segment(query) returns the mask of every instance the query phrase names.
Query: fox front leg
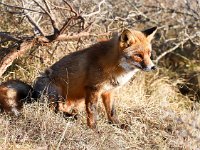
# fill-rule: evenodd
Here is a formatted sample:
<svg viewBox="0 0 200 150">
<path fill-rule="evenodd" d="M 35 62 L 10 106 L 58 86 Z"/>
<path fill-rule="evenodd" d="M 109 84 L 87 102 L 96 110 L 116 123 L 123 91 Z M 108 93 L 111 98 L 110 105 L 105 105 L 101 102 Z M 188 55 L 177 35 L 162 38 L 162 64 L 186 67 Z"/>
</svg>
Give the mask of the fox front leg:
<svg viewBox="0 0 200 150">
<path fill-rule="evenodd" d="M 109 92 L 104 92 L 104 94 L 103 92 L 101 96 L 102 98 L 103 104 L 104 104 L 108 119 L 110 123 L 115 124 L 119 124 L 119 122 L 116 112 L 114 105 L 114 100 L 112 98 L 112 94 Z"/>
<path fill-rule="evenodd" d="M 108 92 L 104 92 L 103 94 L 102 92 L 101 98 L 102 96 L 103 103 L 105 107 L 109 122 L 113 124 L 118 125 L 116 126 L 122 129 L 129 130 L 130 130 L 130 127 L 126 124 L 121 124 L 119 120 L 118 119 L 114 105 L 114 99 L 112 97 L 112 93 Z"/>
<path fill-rule="evenodd" d="M 96 129 L 97 125 L 97 109 L 98 95 L 99 93 L 97 89 L 93 87 L 86 87 L 86 95 L 85 102 L 86 106 L 87 120 L 87 124 L 90 128 L 95 129 Z"/>
</svg>

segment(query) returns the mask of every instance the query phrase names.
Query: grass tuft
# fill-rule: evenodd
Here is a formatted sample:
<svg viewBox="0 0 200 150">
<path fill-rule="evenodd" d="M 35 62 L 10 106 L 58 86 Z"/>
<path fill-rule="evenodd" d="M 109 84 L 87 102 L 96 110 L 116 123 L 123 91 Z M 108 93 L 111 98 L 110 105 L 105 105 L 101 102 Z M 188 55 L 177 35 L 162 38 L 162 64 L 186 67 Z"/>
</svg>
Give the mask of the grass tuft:
<svg viewBox="0 0 200 150">
<path fill-rule="evenodd" d="M 94 150 L 103 149 L 183 149 L 194 149 L 200 147 L 199 141 L 200 139 L 200 119 L 199 106 L 188 99 L 180 95 L 167 78 L 158 78 L 158 76 L 154 74 L 145 74 L 141 72 L 136 75 L 135 79 L 117 91 L 114 97 L 116 100 L 117 112 L 121 122 L 128 124 L 131 129 L 128 131 L 121 129 L 107 123 L 104 109 L 100 101 L 99 105 L 98 132 L 89 129 L 86 124 L 86 116 L 85 111 L 81 112 L 78 121 L 72 118 L 64 119 L 62 113 L 57 114 L 53 112 L 48 108 L 47 103 L 36 102 L 32 104 L 28 104 L 23 108 L 22 115 L 18 117 L 10 116 L 3 114 L 0 117 L 0 144 L 1 149 L 73 149 L 90 149 Z"/>
</svg>

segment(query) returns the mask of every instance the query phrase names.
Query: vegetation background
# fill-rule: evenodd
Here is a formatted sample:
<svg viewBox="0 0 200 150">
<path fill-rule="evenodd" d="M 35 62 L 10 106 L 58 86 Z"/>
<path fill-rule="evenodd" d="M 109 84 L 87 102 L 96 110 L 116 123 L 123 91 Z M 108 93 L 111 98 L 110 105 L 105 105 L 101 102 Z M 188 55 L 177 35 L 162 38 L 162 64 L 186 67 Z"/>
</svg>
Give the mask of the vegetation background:
<svg viewBox="0 0 200 150">
<path fill-rule="evenodd" d="M 108 124 L 106 118 L 104 110 L 100 101 L 99 108 L 98 127 L 99 133 L 94 132 L 86 126 L 86 118 L 85 111 L 81 112 L 77 121 L 73 118 L 64 119 L 61 113 L 56 114 L 50 111 L 46 103 L 37 102 L 32 104 L 27 105 L 23 108 L 21 116 L 17 117 L 4 114 L 0 114 L 0 149 L 7 149 L 101 149 L 196 149 L 200 149 L 200 110 L 199 106 L 200 96 L 200 0 L 116 0 L 29 0 L 0 0 L 0 81 L 2 82 L 12 78 L 22 80 L 32 84 L 37 76 L 46 68 L 67 54 L 87 47 L 105 38 L 109 38 L 112 32 L 120 31 L 124 28 L 134 28 L 138 30 L 142 30 L 154 26 L 158 26 L 158 31 L 153 41 L 153 57 L 159 68 L 157 71 L 149 73 L 139 72 L 134 79 L 117 91 L 115 97 L 117 101 L 117 110 L 120 120 L 130 126 L 130 131 L 123 130 Z"/>
</svg>

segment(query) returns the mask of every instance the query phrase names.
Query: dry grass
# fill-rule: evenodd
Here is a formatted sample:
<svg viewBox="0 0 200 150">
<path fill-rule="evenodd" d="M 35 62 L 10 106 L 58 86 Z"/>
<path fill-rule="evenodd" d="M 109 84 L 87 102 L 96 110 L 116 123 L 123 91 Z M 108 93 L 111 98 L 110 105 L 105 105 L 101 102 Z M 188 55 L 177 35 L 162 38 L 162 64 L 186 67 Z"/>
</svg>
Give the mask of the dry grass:
<svg viewBox="0 0 200 150">
<path fill-rule="evenodd" d="M 130 126 L 130 130 L 126 131 L 118 128 L 107 123 L 104 108 L 100 102 L 98 122 L 98 133 L 88 128 L 86 124 L 86 115 L 84 111 L 80 113 L 80 117 L 76 120 L 72 118 L 65 120 L 61 114 L 56 114 L 49 110 L 46 103 L 37 103 L 25 105 L 22 114 L 19 118 L 2 114 L 0 117 L 0 149 L 46 149 L 97 149 L 101 150 L 114 149 L 169 149 L 192 149 L 199 148 L 200 132 L 200 114 L 198 105 L 178 93 L 174 82 L 162 76 L 159 70 L 157 72 L 147 73 L 141 72 L 136 75 L 135 79 L 128 83 L 116 92 L 115 97 L 117 101 L 117 112 L 120 120 Z M 68 53 L 74 51 L 77 44 L 76 42 L 68 42 L 64 43 L 60 43 L 57 49 L 55 50 L 56 43 L 50 47 L 40 47 L 32 57 L 29 56 L 19 60 L 11 67 L 9 72 L 2 79 L 2 81 L 11 78 L 18 78 L 29 83 L 33 82 L 40 72 Z M 85 39 L 79 48 L 87 47 L 93 43 L 93 41 Z M 50 56 L 53 50 L 55 55 Z M 42 57 L 43 61 L 39 61 Z"/>
<path fill-rule="evenodd" d="M 80 117 L 76 120 L 72 118 L 64 119 L 61 114 L 56 114 L 49 110 L 46 103 L 38 103 L 30 104 L 25 106 L 20 117 L 9 116 L 4 114 L 0 115 L 0 149 L 28 149 L 26 150 L 35 149 L 95 149 L 104 150 L 111 149 L 166 149 L 194 149 L 200 147 L 199 141 L 200 139 L 200 114 L 198 105 L 178 93 L 174 82 L 170 81 L 167 77 L 163 77 L 160 72 L 164 72 L 158 70 L 157 72 L 147 73 L 141 72 L 136 75 L 135 79 L 128 83 L 123 87 L 121 89 L 117 90 L 114 98 L 117 100 L 117 112 L 120 120 L 130 126 L 130 130 L 126 131 L 118 128 L 107 123 L 106 115 L 100 101 L 98 124 L 98 133 L 88 128 L 86 124 L 86 115 L 84 111 L 80 113 Z M 1 80 L 6 80 L 10 78 L 19 78 L 29 83 L 33 82 L 40 72 L 68 53 L 75 50 L 76 44 L 75 42 L 67 42 L 65 43 L 61 43 L 55 51 L 55 47 L 56 43 L 50 47 L 45 47 L 39 48 L 32 58 L 29 56 L 19 60 L 9 69 L 13 72 L 9 71 Z M 92 43 L 92 41 L 85 39 L 79 48 L 86 47 Z M 54 51 L 54 55 L 51 56 L 47 51 Z M 43 61 L 39 61 L 42 57 Z"/>
<path fill-rule="evenodd" d="M 166 77 L 162 77 L 160 71 L 152 73 L 138 73 L 135 79 L 127 84 L 116 92 L 115 98 L 117 101 L 117 111 L 120 120 L 130 126 L 130 131 L 120 129 L 107 123 L 104 110 L 101 103 L 99 109 L 98 126 L 99 134 L 86 126 L 86 115 L 84 111 L 80 113 L 80 117 L 76 120 L 72 118 L 64 119 L 61 114 L 56 114 L 49 110 L 46 103 L 36 103 L 25 105 L 21 116 L 17 117 L 1 114 L 0 117 L 0 149 L 38 150 L 49 149 L 75 149 L 104 150 L 113 149 L 117 150 L 126 149 L 196 149 L 200 148 L 200 112 L 199 105 L 178 93 L 174 83 Z M 113 31 L 126 27 L 131 27 L 144 29 L 145 28 L 156 25 L 160 27 L 159 32 L 155 38 L 153 47 L 158 54 L 169 49 L 186 37 L 190 36 L 198 30 L 198 21 L 194 21 L 192 16 L 179 13 L 175 14 L 173 11 L 169 14 L 169 8 L 183 12 L 185 11 L 193 14 L 196 9 L 183 8 L 178 5 L 182 5 L 183 1 L 165 1 L 161 0 L 155 1 L 109 1 L 103 5 L 100 13 L 94 16 L 84 18 L 88 22 L 94 22 L 92 26 L 91 32 L 95 34 L 102 33 L 108 30 Z M 0 82 L 12 78 L 17 78 L 32 83 L 40 72 L 68 53 L 86 47 L 99 40 L 95 37 L 91 38 L 83 38 L 77 41 L 55 42 L 50 45 L 41 46 L 31 50 L 27 53 L 27 57 L 18 60 L 12 65 L 4 76 L 0 78 Z M 1 5 L 0 30 L 8 32 L 20 32 L 24 34 L 33 31 L 27 23 L 18 23 L 16 16 L 5 12 Z M 82 13 L 86 15 L 94 11 L 99 10 L 97 6 L 100 0 L 91 1 L 87 0 L 80 4 L 80 1 L 75 0 L 74 5 L 78 7 Z M 148 6 L 155 6 L 158 8 L 150 7 Z M 193 56 L 193 59 L 199 60 Z"/>
<path fill-rule="evenodd" d="M 86 125 L 86 117 L 85 112 L 81 112 L 77 121 L 72 118 L 65 120 L 62 116 L 62 114 L 55 114 L 49 110 L 45 103 L 36 103 L 25 106 L 23 110 L 22 115 L 18 118 L 2 114 L 0 117 L 0 141 L 1 149 L 82 149 L 107 149 L 178 149 L 194 149 L 199 147 L 200 133 L 199 129 L 200 125 L 200 118 L 198 108 L 194 107 L 194 103 L 191 102 L 177 93 L 175 88 L 172 85 L 167 78 L 163 78 L 155 79 L 159 76 L 155 74 L 149 74 L 139 73 L 133 81 L 117 91 L 115 97 L 117 101 L 117 109 L 120 120 L 130 126 L 130 130 L 128 131 L 123 130 L 108 124 L 100 103 L 98 122 L 98 133 L 90 129 Z M 189 109 L 193 106 L 193 110 Z"/>
</svg>

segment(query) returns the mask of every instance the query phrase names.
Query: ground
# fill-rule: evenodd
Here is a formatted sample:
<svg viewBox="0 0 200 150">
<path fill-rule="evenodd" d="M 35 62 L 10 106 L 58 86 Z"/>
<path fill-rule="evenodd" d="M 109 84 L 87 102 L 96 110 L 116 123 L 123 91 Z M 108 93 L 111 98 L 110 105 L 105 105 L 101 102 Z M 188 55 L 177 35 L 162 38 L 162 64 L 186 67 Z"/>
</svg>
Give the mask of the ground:
<svg viewBox="0 0 200 150">
<path fill-rule="evenodd" d="M 3 114 L 0 117 L 0 141 L 1 149 L 83 149 L 100 149 L 114 149 L 118 150 L 125 149 L 194 149 L 199 147 L 199 124 L 200 119 L 198 105 L 192 102 L 176 92 L 176 88 L 171 84 L 167 78 L 157 76 L 156 72 L 149 73 L 139 72 L 133 80 L 117 91 L 116 90 L 115 98 L 117 101 L 117 113 L 121 122 L 126 123 L 130 128 L 128 131 L 117 127 L 107 123 L 104 109 L 101 104 L 101 100 L 99 103 L 98 132 L 88 128 L 86 124 L 86 116 L 85 111 L 81 112 L 77 120 L 73 118 L 64 118 L 61 113 L 56 114 L 49 109 L 46 103 L 37 102 L 32 104 L 26 104 L 23 110 L 21 116 L 17 117 Z"/>
</svg>

